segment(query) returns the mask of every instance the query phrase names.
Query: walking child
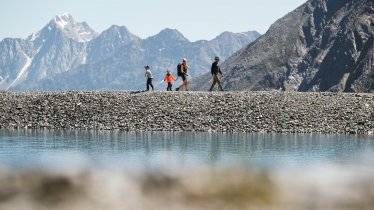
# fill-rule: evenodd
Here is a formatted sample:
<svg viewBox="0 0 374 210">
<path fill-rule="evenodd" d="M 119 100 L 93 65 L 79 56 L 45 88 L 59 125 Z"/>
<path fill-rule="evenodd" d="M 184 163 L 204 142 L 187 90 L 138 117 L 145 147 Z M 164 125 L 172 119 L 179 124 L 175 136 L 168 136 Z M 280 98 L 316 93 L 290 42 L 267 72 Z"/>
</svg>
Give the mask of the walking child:
<svg viewBox="0 0 374 210">
<path fill-rule="evenodd" d="M 145 91 L 149 91 L 149 87 L 150 85 L 153 91 L 154 89 L 152 82 L 153 78 L 152 73 L 149 66 L 147 65 L 145 66 L 144 66 L 146 73 L 145 71 L 145 75 L 147 78 L 147 82 L 146 87 L 147 85 L 147 90 Z"/>
<path fill-rule="evenodd" d="M 164 81 L 168 83 L 167 90 L 168 91 L 172 91 L 172 83 L 175 79 L 171 73 L 171 71 L 169 70 L 167 70 L 167 73 L 164 78 Z"/>
</svg>

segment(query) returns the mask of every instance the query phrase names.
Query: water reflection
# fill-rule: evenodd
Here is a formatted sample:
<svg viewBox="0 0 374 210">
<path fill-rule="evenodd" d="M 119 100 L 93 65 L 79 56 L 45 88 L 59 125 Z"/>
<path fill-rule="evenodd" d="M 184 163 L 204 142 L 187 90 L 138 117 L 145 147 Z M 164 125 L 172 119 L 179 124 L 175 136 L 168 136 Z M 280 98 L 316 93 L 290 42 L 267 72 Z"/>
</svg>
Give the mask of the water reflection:
<svg viewBox="0 0 374 210">
<path fill-rule="evenodd" d="M 263 168 L 292 167 L 323 163 L 356 163 L 363 155 L 374 151 L 374 139 L 370 136 L 321 135 L 311 134 L 272 134 L 250 133 L 218 133 L 174 132 L 142 132 L 90 131 L 60 131 L 12 130 L 0 130 L 0 158 L 2 163 L 15 167 L 79 167 L 86 165 L 124 167 L 166 168 L 171 167 L 228 166 L 240 164 Z M 369 154 L 369 160 L 374 160 L 373 156 Z"/>
</svg>

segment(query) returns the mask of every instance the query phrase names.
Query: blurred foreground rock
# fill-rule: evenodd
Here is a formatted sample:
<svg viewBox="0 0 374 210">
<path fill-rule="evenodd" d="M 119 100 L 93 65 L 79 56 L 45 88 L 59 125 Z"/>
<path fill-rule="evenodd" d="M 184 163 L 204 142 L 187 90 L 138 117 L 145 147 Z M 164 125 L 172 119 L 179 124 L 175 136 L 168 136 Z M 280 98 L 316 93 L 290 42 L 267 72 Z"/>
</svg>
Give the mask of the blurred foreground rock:
<svg viewBox="0 0 374 210">
<path fill-rule="evenodd" d="M 294 170 L 269 172 L 235 168 L 215 170 L 202 169 L 197 171 L 159 172 L 133 171 L 129 172 L 114 170 L 91 170 L 59 173 L 43 172 L 18 172 L 2 170 L 0 174 L 0 210 L 38 210 L 42 209 L 69 210 L 133 209 L 140 210 L 152 209 L 165 210 L 170 209 L 181 210 L 196 209 L 213 210 L 228 209 L 232 210 L 253 209 L 301 210 L 305 209 L 334 210 L 370 210 L 374 208 L 374 170 L 363 167 L 331 167 L 327 168 L 319 167 L 318 170 Z"/>
</svg>

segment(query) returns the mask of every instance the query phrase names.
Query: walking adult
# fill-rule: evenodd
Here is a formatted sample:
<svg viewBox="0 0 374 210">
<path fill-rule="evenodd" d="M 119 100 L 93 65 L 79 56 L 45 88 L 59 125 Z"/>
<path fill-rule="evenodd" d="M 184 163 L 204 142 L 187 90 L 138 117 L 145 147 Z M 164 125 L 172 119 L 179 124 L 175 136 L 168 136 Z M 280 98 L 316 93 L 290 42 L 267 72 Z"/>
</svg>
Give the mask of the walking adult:
<svg viewBox="0 0 374 210">
<path fill-rule="evenodd" d="M 212 91 L 216 83 L 218 83 L 219 87 L 221 91 L 224 91 L 221 84 L 220 80 L 218 76 L 218 73 L 222 75 L 223 75 L 221 71 L 219 64 L 218 66 L 219 60 L 220 60 L 218 56 L 216 56 L 214 60 L 215 60 L 212 64 L 211 68 L 211 72 L 213 80 L 213 82 L 211 86 L 210 91 Z"/>
<path fill-rule="evenodd" d="M 178 64 L 178 77 L 181 77 L 183 82 L 182 85 L 180 85 L 177 89 L 176 87 L 176 91 L 182 90 L 180 89 L 183 87 L 185 87 L 185 90 L 188 91 L 188 83 L 189 83 L 187 78 L 188 76 L 187 70 L 188 72 L 187 60 L 188 59 L 184 58 L 182 59 L 182 63 Z"/>
<path fill-rule="evenodd" d="M 145 73 L 146 78 L 147 76 L 147 80 L 146 87 L 147 87 L 146 91 L 149 91 L 149 87 L 150 85 L 153 91 L 154 89 L 152 82 L 153 78 L 152 73 L 149 66 L 147 65 L 145 66 L 144 67 L 146 72 Z"/>
</svg>

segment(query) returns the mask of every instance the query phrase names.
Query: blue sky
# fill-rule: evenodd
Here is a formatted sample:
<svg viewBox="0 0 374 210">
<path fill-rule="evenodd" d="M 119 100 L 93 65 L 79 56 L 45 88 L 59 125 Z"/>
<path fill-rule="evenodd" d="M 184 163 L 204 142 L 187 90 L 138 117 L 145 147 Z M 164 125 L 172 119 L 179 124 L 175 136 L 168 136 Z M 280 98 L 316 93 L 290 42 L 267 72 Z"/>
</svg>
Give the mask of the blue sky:
<svg viewBox="0 0 374 210">
<path fill-rule="evenodd" d="M 143 39 L 156 34 L 163 29 L 168 28 L 176 29 L 183 33 L 189 40 L 194 41 L 202 39 L 212 39 L 224 31 L 241 32 L 255 30 L 261 33 L 265 33 L 272 23 L 303 4 L 307 0 L 186 0 L 184 1 L 176 0 L 60 0 L 0 0 L 0 40 L 7 37 L 18 38 L 25 38 L 33 32 L 39 31 L 43 27 L 56 15 L 66 12 L 70 13 L 76 21 L 81 22 L 86 21 L 95 31 L 100 32 L 107 29 L 113 24 L 127 27 L 133 33 Z"/>
</svg>

